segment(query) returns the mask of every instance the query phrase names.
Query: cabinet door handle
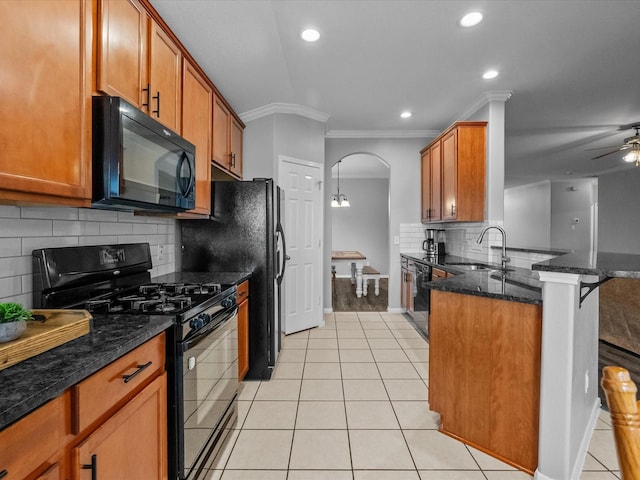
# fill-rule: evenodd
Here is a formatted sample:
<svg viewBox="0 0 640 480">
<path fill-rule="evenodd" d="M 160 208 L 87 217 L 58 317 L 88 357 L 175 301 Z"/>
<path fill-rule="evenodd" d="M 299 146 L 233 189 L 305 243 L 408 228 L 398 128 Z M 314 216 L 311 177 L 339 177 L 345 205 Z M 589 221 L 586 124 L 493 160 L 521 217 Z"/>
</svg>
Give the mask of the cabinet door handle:
<svg viewBox="0 0 640 480">
<path fill-rule="evenodd" d="M 427 220 L 430 220 L 431 218 L 431 210 L 432 209 L 428 208 L 426 210 L 426 216 Z"/>
<path fill-rule="evenodd" d="M 147 84 L 147 87 L 142 89 L 142 91 L 146 93 L 146 102 L 141 104 L 146 108 L 148 112 L 150 108 L 150 84 Z"/>
<path fill-rule="evenodd" d="M 231 153 L 229 154 L 230 158 L 230 165 L 233 169 L 235 166 L 235 153 Z"/>
<path fill-rule="evenodd" d="M 8 471 L 6 469 L 2 469 L 4 470 L 0 471 L 0 479 L 1 479 L 7 476 L 8 475 Z"/>
<path fill-rule="evenodd" d="M 455 216 L 455 204 L 452 203 L 451 206 L 451 216 Z"/>
<path fill-rule="evenodd" d="M 152 363 L 151 361 L 150 361 L 145 364 L 141 365 L 137 365 L 137 370 L 132 373 L 128 375 L 122 375 L 122 376 L 124 383 L 128 383 L 130 381 L 144 370 L 153 364 Z"/>
<path fill-rule="evenodd" d="M 91 458 L 91 463 L 89 464 L 84 464 L 80 467 L 85 470 L 91 470 L 91 480 L 97 480 L 97 455 L 93 454 Z"/>
<path fill-rule="evenodd" d="M 160 93 L 161 92 L 157 91 L 157 95 L 152 97 L 153 99 L 157 101 L 157 109 L 152 112 L 153 114 L 154 112 L 159 119 L 160 115 Z"/>
</svg>

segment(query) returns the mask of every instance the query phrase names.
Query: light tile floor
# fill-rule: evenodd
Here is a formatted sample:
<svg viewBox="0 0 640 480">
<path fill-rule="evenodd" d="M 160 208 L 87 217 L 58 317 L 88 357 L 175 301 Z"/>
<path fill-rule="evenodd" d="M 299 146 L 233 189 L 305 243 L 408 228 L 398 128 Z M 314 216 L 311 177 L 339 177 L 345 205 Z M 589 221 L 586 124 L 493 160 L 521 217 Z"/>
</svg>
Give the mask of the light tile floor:
<svg viewBox="0 0 640 480">
<path fill-rule="evenodd" d="M 527 480 L 531 477 L 479 451 L 438 432 L 438 415 L 430 411 L 427 400 L 428 372 L 428 344 L 401 314 L 370 312 L 341 312 L 325 316 L 325 326 L 287 336 L 273 378 L 264 382 L 243 382 L 239 399 L 238 424 L 214 469 L 209 472 L 208 480 Z M 602 411 L 592 439 L 581 480 L 609 480 L 620 478 L 608 412 Z"/>
</svg>

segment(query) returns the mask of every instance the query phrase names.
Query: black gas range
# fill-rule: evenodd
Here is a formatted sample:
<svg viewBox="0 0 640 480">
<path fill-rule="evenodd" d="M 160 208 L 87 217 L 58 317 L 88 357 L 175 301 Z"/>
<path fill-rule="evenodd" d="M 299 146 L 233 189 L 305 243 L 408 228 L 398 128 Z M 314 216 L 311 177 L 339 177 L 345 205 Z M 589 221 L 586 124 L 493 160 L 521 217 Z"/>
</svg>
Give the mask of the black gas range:
<svg viewBox="0 0 640 480">
<path fill-rule="evenodd" d="M 167 332 L 168 418 L 168 437 L 169 479 L 199 479 L 215 459 L 237 418 L 238 367 L 236 286 L 211 282 L 211 273 L 178 272 L 151 278 L 150 273 L 152 265 L 149 243 L 39 249 L 32 252 L 34 277 L 33 308 L 62 308 L 83 309 L 107 319 L 112 315 L 171 315 L 175 320 L 174 327 Z"/>
</svg>

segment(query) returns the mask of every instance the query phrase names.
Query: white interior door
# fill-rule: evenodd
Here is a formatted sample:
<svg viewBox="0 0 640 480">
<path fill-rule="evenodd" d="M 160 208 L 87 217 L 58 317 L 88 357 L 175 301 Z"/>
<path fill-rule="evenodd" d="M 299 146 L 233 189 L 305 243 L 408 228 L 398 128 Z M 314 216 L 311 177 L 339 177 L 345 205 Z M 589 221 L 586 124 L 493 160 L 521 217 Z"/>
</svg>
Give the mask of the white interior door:
<svg viewBox="0 0 640 480">
<path fill-rule="evenodd" d="M 281 156 L 279 164 L 279 185 L 284 191 L 284 213 L 283 228 L 285 233 L 287 254 L 290 258 L 287 262 L 284 278 L 284 301 L 283 330 L 286 335 L 321 325 L 323 320 L 322 308 L 322 165 Z"/>
</svg>

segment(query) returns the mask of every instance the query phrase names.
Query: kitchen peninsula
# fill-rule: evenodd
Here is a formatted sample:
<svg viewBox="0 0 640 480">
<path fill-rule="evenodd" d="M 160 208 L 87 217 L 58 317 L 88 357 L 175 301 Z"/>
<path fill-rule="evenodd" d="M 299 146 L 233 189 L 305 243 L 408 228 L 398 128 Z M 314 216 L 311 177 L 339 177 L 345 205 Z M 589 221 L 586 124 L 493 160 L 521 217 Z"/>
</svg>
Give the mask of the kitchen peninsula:
<svg viewBox="0 0 640 480">
<path fill-rule="evenodd" d="M 528 473 L 533 473 L 537 465 L 539 404 L 540 352 L 542 309 L 542 293 L 536 274 L 528 269 L 512 268 L 502 272 L 499 265 L 485 264 L 449 258 L 438 262 L 438 268 L 453 270 L 458 275 L 428 283 L 431 288 L 429 380 L 429 407 L 441 415 L 440 431 L 464 442 Z"/>
<path fill-rule="evenodd" d="M 608 278 L 640 278 L 640 255 L 599 253 L 570 253 L 534 264 L 532 270 L 516 269 L 505 272 L 497 270 L 474 271 L 429 283 L 433 291 L 430 321 L 430 407 L 441 414 L 441 430 L 523 470 L 533 472 L 535 480 L 578 480 L 601 405 L 598 395 L 598 284 Z M 510 441 L 527 449 L 525 458 L 511 456 L 509 445 L 500 442 L 501 431 Z M 524 274 L 530 294 L 523 297 L 512 295 L 520 273 Z M 539 276 L 538 293 L 533 292 L 535 276 Z M 529 403 L 512 400 L 519 394 Z"/>
</svg>

